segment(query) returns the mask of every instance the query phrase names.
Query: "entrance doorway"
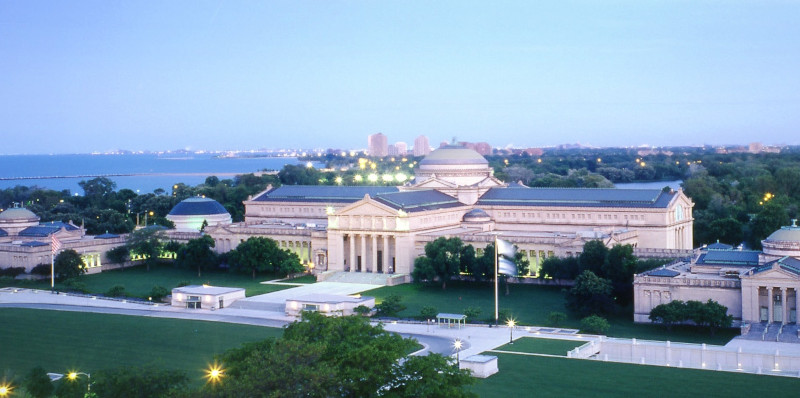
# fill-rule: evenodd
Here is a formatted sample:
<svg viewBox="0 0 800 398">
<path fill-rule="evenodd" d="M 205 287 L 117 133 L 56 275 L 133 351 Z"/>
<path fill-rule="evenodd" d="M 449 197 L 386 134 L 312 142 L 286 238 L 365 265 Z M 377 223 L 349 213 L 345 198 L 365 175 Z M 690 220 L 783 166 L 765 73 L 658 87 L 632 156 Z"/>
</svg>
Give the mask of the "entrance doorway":
<svg viewBox="0 0 800 398">
<path fill-rule="evenodd" d="M 377 253 L 377 271 L 375 272 L 382 273 L 383 273 L 383 252 L 382 250 L 378 250 Z"/>
<path fill-rule="evenodd" d="M 767 322 L 769 319 L 768 311 L 768 307 L 761 307 L 760 310 L 760 321 L 763 322 Z"/>
</svg>

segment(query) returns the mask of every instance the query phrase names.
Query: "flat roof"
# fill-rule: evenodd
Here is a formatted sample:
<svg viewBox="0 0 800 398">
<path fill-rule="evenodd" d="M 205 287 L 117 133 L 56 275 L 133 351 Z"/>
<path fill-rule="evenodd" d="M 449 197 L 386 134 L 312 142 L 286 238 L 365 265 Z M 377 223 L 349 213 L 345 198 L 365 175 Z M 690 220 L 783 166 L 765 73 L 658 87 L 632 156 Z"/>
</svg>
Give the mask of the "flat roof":
<svg viewBox="0 0 800 398">
<path fill-rule="evenodd" d="M 286 301 L 295 301 L 313 303 L 325 303 L 329 304 L 336 303 L 343 303 L 347 302 L 352 303 L 358 303 L 374 299 L 374 297 L 366 296 L 357 297 L 340 295 L 322 294 L 311 294 L 289 299 Z"/>
<path fill-rule="evenodd" d="M 204 285 L 191 285 L 175 288 L 171 291 L 187 294 L 196 294 L 200 295 L 207 294 L 216 295 L 230 293 L 240 291 L 244 291 L 244 288 L 224 287 L 220 287 Z"/>
</svg>

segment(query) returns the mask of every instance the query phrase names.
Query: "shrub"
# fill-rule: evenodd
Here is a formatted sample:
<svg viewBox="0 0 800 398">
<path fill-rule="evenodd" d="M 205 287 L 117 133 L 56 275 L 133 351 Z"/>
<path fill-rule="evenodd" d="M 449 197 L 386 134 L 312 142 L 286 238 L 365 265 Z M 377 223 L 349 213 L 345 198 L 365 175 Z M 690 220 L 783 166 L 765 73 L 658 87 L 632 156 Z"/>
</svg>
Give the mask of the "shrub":
<svg viewBox="0 0 800 398">
<path fill-rule="evenodd" d="M 176 286 L 176 287 L 180 287 L 189 286 L 190 284 L 190 282 L 186 281 L 180 281 Z"/>
<path fill-rule="evenodd" d="M 463 310 L 463 315 L 467 316 L 466 317 L 466 321 L 468 322 L 472 322 L 479 317 L 482 311 L 481 308 L 477 307 L 468 307 Z"/>
<path fill-rule="evenodd" d="M 71 278 L 63 281 L 63 286 L 66 290 L 78 292 L 86 294 L 90 292 L 86 284 L 80 281 L 75 278 Z"/>
<path fill-rule="evenodd" d="M 581 320 L 581 331 L 585 333 L 601 334 L 605 334 L 610 328 L 610 324 L 605 318 L 595 315 L 591 315 Z"/>
<path fill-rule="evenodd" d="M 550 312 L 547 317 L 548 321 L 547 321 L 550 326 L 558 326 L 564 322 L 567 318 L 567 316 L 565 313 L 561 312 L 553 311 L 555 312 Z"/>
<path fill-rule="evenodd" d="M 116 285 L 112 287 L 106 292 L 106 296 L 113 297 L 120 297 L 125 295 L 125 287 L 122 285 Z"/>
<path fill-rule="evenodd" d="M 9 268 L 4 268 L 0 269 L 0 276 L 4 276 L 12 278 L 14 278 L 19 275 L 25 273 L 25 268 L 23 267 L 7 267 Z"/>
<path fill-rule="evenodd" d="M 44 276 L 49 276 L 51 273 L 51 265 L 49 264 L 38 264 L 31 270 L 31 274 L 39 275 Z"/>
<path fill-rule="evenodd" d="M 431 306 L 423 306 L 420 311 L 420 317 L 425 320 L 431 319 L 435 318 L 438 313 L 437 309 L 435 307 Z"/>
<path fill-rule="evenodd" d="M 381 303 L 376 306 L 378 316 L 387 316 L 392 317 L 397 316 L 399 312 L 402 312 L 407 307 L 399 303 L 402 301 L 402 296 L 394 294 L 385 298 Z"/>
<path fill-rule="evenodd" d="M 369 315 L 372 310 L 368 307 L 364 305 L 359 305 L 353 309 L 354 313 L 363 316 Z"/>
<path fill-rule="evenodd" d="M 165 288 L 166 287 L 158 286 L 154 286 L 151 291 L 150 294 L 150 298 L 154 301 L 161 301 L 162 299 L 170 294 L 170 291 Z"/>
</svg>

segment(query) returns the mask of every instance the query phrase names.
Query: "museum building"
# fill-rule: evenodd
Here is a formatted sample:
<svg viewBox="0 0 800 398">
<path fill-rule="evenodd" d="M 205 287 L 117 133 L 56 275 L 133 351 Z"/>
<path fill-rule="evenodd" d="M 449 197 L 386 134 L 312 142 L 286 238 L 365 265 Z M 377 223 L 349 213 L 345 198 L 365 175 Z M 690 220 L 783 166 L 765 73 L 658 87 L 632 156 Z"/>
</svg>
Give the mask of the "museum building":
<svg viewBox="0 0 800 398">
<path fill-rule="evenodd" d="M 446 146 L 433 151 L 420 162 L 415 178 L 404 186 L 395 187 L 335 186 L 292 186 L 270 187 L 245 201 L 245 221 L 240 223 L 222 223 L 204 228 L 214 238 L 217 251 L 226 253 L 251 236 L 264 236 L 276 240 L 282 248 L 295 252 L 325 279 L 334 274 L 372 274 L 391 283 L 406 280 L 413 268 L 414 259 L 424 253 L 424 245 L 440 237 L 457 237 L 481 251 L 498 236 L 515 244 L 531 263 L 531 273 L 535 274 L 545 257 L 578 255 L 587 241 L 600 239 L 607 245 L 632 244 L 639 256 L 682 256 L 691 254 L 692 234 L 692 202 L 682 191 L 572 188 L 530 188 L 518 183 L 504 183 L 493 176 L 493 171 L 485 158 L 473 150 L 455 146 Z"/>
</svg>

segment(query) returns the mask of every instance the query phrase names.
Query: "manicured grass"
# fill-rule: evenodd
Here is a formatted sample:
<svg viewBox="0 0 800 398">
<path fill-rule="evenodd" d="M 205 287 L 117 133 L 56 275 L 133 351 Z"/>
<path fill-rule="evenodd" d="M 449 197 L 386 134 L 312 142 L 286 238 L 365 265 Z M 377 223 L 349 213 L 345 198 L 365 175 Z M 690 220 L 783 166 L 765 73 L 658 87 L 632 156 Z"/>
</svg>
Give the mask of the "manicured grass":
<svg viewBox="0 0 800 398">
<path fill-rule="evenodd" d="M 245 343 L 282 335 L 283 329 L 215 322 L 118 315 L 7 308 L 0 310 L 0 318 L 3 324 L 0 328 L 0 374 L 15 374 L 21 376 L 39 364 L 50 372 L 63 373 L 71 369 L 89 372 L 128 365 L 154 365 L 162 368 L 184 370 L 190 378 L 200 378 L 202 369 L 213 360 L 214 356 Z"/>
<path fill-rule="evenodd" d="M 201 277 L 197 276 L 196 270 L 191 270 L 174 268 L 171 264 L 161 264 L 151 268 L 149 272 L 142 265 L 88 275 L 83 275 L 77 279 L 85 285 L 92 294 L 103 294 L 116 285 L 123 285 L 127 296 L 134 297 L 147 298 L 154 286 L 161 286 L 170 290 L 181 284 L 189 284 L 194 285 L 207 284 L 216 286 L 235 287 L 245 288 L 247 296 L 262 294 L 285 289 L 291 286 L 287 286 L 262 284 L 259 282 L 281 278 L 276 275 L 258 275 L 254 281 L 250 274 L 220 271 L 214 272 L 203 272 Z M 3 280 L 5 286 L 27 287 L 45 289 L 51 288 L 49 280 L 32 282 L 26 281 L 15 281 Z M 56 289 L 67 290 L 62 284 L 56 283 Z"/>
<path fill-rule="evenodd" d="M 585 341 L 562 340 L 541 338 L 526 337 L 515 340 L 513 344 L 506 344 L 497 348 L 495 350 L 528 353 L 533 353 L 555 355 L 566 356 L 567 352 L 586 343 Z"/>
<path fill-rule="evenodd" d="M 493 353 L 485 354 L 498 356 L 499 373 L 485 379 L 479 379 L 472 390 L 481 397 L 506 397 L 513 396 L 564 397 L 710 397 L 785 396 L 798 389 L 800 382 L 795 378 L 748 374 L 615 363 L 586 360 Z"/>
<path fill-rule="evenodd" d="M 371 290 L 363 294 L 376 297 L 377 302 L 394 293 L 403 297 L 402 304 L 408 308 L 399 314 L 402 317 L 418 317 L 423 306 L 434 306 L 438 312 L 461 313 L 468 307 L 476 307 L 481 309 L 479 320 L 489 321 L 494 318 L 494 294 L 493 285 L 489 283 L 481 283 L 452 281 L 447 284 L 447 290 L 441 290 L 441 285 L 429 286 L 414 284 L 407 284 Z M 501 285 L 499 304 L 501 311 L 508 310 L 518 324 L 527 325 L 548 326 L 547 318 L 550 313 L 555 311 L 570 314 L 565 307 L 565 299 L 561 287 L 536 285 L 509 285 L 510 294 L 506 296 Z M 663 340 L 724 345 L 739 332 L 735 329 L 718 331 L 715 336 L 711 336 L 706 330 L 689 327 L 674 327 L 671 333 L 661 326 L 650 324 L 633 324 L 631 310 L 609 317 L 611 327 L 608 336 L 654 340 Z M 580 319 L 570 315 L 560 327 L 580 328 Z"/>
</svg>

